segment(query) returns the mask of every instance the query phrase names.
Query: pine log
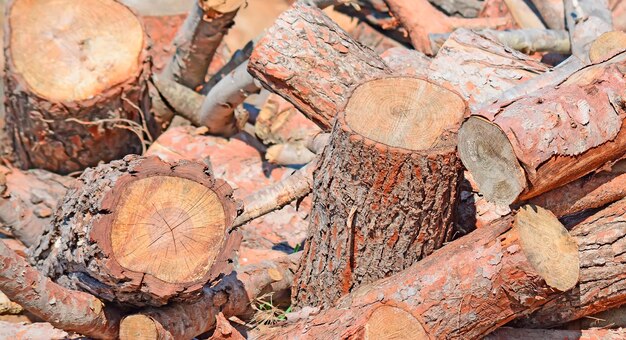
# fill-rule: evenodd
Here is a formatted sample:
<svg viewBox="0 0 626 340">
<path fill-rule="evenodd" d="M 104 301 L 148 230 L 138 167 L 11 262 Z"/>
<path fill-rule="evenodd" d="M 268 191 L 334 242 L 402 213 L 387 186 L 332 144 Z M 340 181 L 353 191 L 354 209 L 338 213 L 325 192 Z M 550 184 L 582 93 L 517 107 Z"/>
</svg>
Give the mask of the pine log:
<svg viewBox="0 0 626 340">
<path fill-rule="evenodd" d="M 565 19 L 567 30 L 569 31 L 572 48 L 572 54 L 581 60 L 586 64 L 590 62 L 589 55 L 589 50 L 592 43 L 595 40 L 602 34 L 613 30 L 612 16 L 608 6 L 608 0 L 564 0 Z"/>
<path fill-rule="evenodd" d="M 486 340 L 541 340 L 552 339 L 575 340 L 621 340 L 626 338 L 626 330 L 622 329 L 597 329 L 575 330 L 563 330 L 543 329 L 539 330 L 531 329 L 501 328 L 484 338 Z"/>
<path fill-rule="evenodd" d="M 459 29 L 452 33 L 430 65 L 429 79 L 458 91 L 467 101 L 472 111 L 481 106 L 483 102 L 491 101 L 499 97 L 503 91 L 524 82 L 548 71 L 547 66 L 521 53 L 506 47 L 494 38 L 465 29 Z"/>
<path fill-rule="evenodd" d="M 380 54 L 381 57 L 393 72 L 395 75 L 414 76 L 425 78 L 428 76 L 429 70 L 429 65 L 431 64 L 432 60 L 421 52 L 403 47 L 395 47 L 387 50 Z"/>
<path fill-rule="evenodd" d="M 401 22 L 408 32 L 414 48 L 428 55 L 433 54 L 428 37 L 429 33 L 444 33 L 451 32 L 458 28 L 464 27 L 469 28 L 496 28 L 504 26 L 507 22 L 507 18 L 503 17 L 497 18 L 463 18 L 449 17 L 430 4 L 427 0 L 385 0 L 390 10 L 397 19 Z M 419 12 L 419 16 L 414 14 Z"/>
<path fill-rule="evenodd" d="M 32 259 L 43 274 L 70 288 L 87 291 L 105 300 L 133 306 L 164 305 L 170 301 L 196 297 L 201 292 L 204 284 L 229 271 L 229 261 L 240 240 L 239 233 L 230 229 L 236 213 L 235 203 L 231 196 L 232 190 L 224 181 L 215 180 L 204 164 L 190 162 L 166 163 L 154 157 L 127 156 L 123 159 L 85 171 L 79 179 L 79 185 L 67 193 L 50 227 L 44 233 L 38 245 L 32 249 Z"/>
<path fill-rule="evenodd" d="M 28 247 L 36 243 L 46 227 L 50 224 L 55 210 L 59 202 L 68 190 L 75 182 L 74 178 L 57 175 L 43 170 L 35 170 L 23 171 L 0 167 L 0 190 L 2 197 L 0 201 L 0 220 L 2 230 L 9 233 Z"/>
<path fill-rule="evenodd" d="M 154 134 L 147 88 L 150 66 L 147 51 L 147 40 L 141 23 L 129 9 L 113 0 L 62 1 L 52 0 L 39 1 L 27 0 L 14 0 L 9 4 L 5 30 L 5 49 L 6 65 L 4 82 L 7 93 L 7 127 L 13 139 L 19 163 L 23 168 L 36 167 L 62 173 L 77 171 L 97 164 L 100 160 L 109 161 L 131 153 L 141 153 L 145 135 Z"/>
<path fill-rule="evenodd" d="M 320 10 L 312 7 L 297 4 L 278 18 L 275 24 L 258 43 L 250 58 L 249 72 L 262 82 L 263 86 L 285 98 L 303 113 L 326 131 L 330 130 L 332 119 L 344 104 L 352 88 L 361 82 L 391 73 L 386 64 L 374 52 L 355 41 Z"/>
<path fill-rule="evenodd" d="M 626 151 L 626 131 L 623 127 L 626 112 L 621 90 L 626 84 L 624 77 L 624 65 L 626 53 L 621 53 L 609 60 L 580 69 L 558 85 L 538 91 L 501 106 L 495 105 L 479 111 L 465 122 L 459 132 L 459 153 L 464 165 L 471 173 L 481 192 L 489 201 L 506 205 L 517 201 L 531 198 L 577 179 L 621 158 Z"/>
<path fill-rule="evenodd" d="M 293 299 L 296 305 L 330 306 L 339 298 L 359 286 L 393 274 L 410 266 L 450 240 L 458 196 L 457 188 L 461 173 L 459 161 L 456 155 L 456 130 L 466 112 L 466 104 L 458 94 L 419 78 L 390 77 L 366 82 L 356 88 L 343 111 L 339 114 L 328 144 L 321 156 L 319 167 L 314 174 L 313 206 L 310 217 L 309 233 L 297 278 Z"/>
<path fill-rule="evenodd" d="M 223 38 L 233 24 L 235 16 L 240 8 L 245 2 L 244 0 L 197 0 L 188 15 L 182 27 L 174 40 L 176 52 L 164 70 L 163 77 L 177 82 L 189 88 L 194 89 L 203 84 L 210 64 Z"/>
<path fill-rule="evenodd" d="M 69 290 L 55 283 L 27 264 L 26 260 L 12 252 L 4 243 L 0 241 L 0 290 L 6 294 L 11 300 L 19 304 L 31 313 L 44 320 L 48 321 L 54 326 L 63 330 L 76 332 L 90 337 L 112 339 L 117 338 L 120 314 L 109 306 L 105 306 L 99 299 L 87 293 Z"/>
<path fill-rule="evenodd" d="M 570 233 L 577 241 L 580 263 L 580 280 L 577 286 L 570 291 L 550 300 L 537 311 L 527 317 L 515 322 L 516 326 L 531 328 L 550 328 L 567 322 L 614 308 L 626 303 L 626 259 L 623 254 L 626 246 L 626 200 L 621 200 L 589 217 L 572 229 Z"/>
<path fill-rule="evenodd" d="M 257 299 L 265 294 L 274 292 L 277 298 L 288 290 L 293 280 L 293 273 L 297 266 L 299 254 L 295 254 L 273 261 L 265 261 L 260 264 L 242 267 L 238 272 L 225 276 L 215 287 L 205 286 L 201 299 L 195 302 L 181 302 L 158 308 L 148 308 L 143 310 L 138 314 L 128 316 L 123 319 L 120 326 L 120 340 L 136 339 L 138 334 L 148 334 L 147 339 L 190 339 L 214 328 L 216 324 L 216 318 L 221 312 L 225 317 L 238 316 L 248 320 L 254 312 L 252 305 Z"/>
<path fill-rule="evenodd" d="M 532 312 L 554 297 L 574 287 L 579 276 L 577 246 L 575 241 L 551 213 L 538 207 L 526 206 L 521 209 L 515 217 L 509 216 L 494 223 L 491 227 L 478 230 L 449 244 L 402 272 L 369 285 L 365 285 L 338 301 L 336 308 L 326 310 L 271 332 L 260 333 L 259 338 L 272 339 L 374 339 L 400 337 L 410 334 L 413 339 L 441 338 L 450 339 L 474 339 L 485 335 L 518 316 Z"/>
</svg>

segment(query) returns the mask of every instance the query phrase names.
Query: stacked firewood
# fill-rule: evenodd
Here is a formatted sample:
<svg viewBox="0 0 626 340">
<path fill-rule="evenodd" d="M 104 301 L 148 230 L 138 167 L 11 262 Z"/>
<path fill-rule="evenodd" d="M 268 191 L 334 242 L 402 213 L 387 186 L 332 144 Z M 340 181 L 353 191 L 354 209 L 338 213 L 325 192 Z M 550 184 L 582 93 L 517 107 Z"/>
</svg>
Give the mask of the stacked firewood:
<svg viewBox="0 0 626 340">
<path fill-rule="evenodd" d="M 0 181 L 0 292 L 0 313 L 27 313 L 40 323 L 0 323 L 0 337 L 63 338 L 76 334 L 94 338 L 149 339 L 451 339 L 625 339 L 622 306 L 626 303 L 626 57 L 626 0 L 311 0 L 285 1 L 270 28 L 258 30 L 234 47 L 226 42 L 230 28 L 267 3 L 255 0 L 191 0 L 184 7 L 178 1 L 50 0 L 11 0 L 6 6 L 4 78 L 6 121 Z"/>
</svg>

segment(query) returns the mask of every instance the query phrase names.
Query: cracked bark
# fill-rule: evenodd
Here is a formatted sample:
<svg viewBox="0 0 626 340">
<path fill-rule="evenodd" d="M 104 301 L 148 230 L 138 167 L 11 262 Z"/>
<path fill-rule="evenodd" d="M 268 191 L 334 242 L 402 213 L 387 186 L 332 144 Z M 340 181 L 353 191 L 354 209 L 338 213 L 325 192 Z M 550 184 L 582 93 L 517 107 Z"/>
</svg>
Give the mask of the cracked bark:
<svg viewBox="0 0 626 340">
<path fill-rule="evenodd" d="M 392 72 L 382 60 L 371 50 L 355 41 L 320 10 L 297 3 L 293 8 L 282 14 L 274 25 L 258 43 L 250 58 L 249 69 L 251 74 L 262 82 L 263 86 L 287 99 L 306 116 L 327 131 L 332 127 L 332 120 L 346 100 L 351 89 L 359 83 Z"/>
<path fill-rule="evenodd" d="M 22 0 L 15 0 L 9 4 L 5 40 L 5 83 L 7 106 L 7 128 L 13 139 L 18 163 L 24 168 L 37 167 L 65 174 L 133 153 L 140 153 L 147 134 L 156 134 L 155 126 L 150 114 L 150 101 L 148 96 L 147 81 L 150 71 L 146 37 L 141 23 L 128 8 L 114 1 L 82 1 L 79 6 L 70 0 L 63 6 L 56 2 L 44 1 L 34 3 Z M 61 28 L 67 20 L 74 20 L 74 25 L 82 29 L 68 31 Z M 39 27 L 44 27 L 46 31 L 55 32 L 51 38 L 38 32 Z M 107 67 L 91 64 L 106 61 Z M 70 66 L 66 60 L 75 60 Z"/>
<path fill-rule="evenodd" d="M 339 114 L 328 144 L 322 153 L 318 168 L 314 174 L 313 206 L 310 216 L 309 236 L 306 242 L 302 261 L 293 291 L 293 300 L 296 305 L 330 306 L 339 298 L 359 286 L 401 271 L 440 247 L 451 238 L 453 216 L 457 200 L 457 187 L 461 170 L 455 148 L 455 129 L 460 123 L 466 109 L 464 101 L 455 93 L 420 78 L 380 78 L 364 83 L 356 88 L 343 112 Z M 431 105 L 439 107 L 436 116 Z"/>
<path fill-rule="evenodd" d="M 84 172 L 77 187 L 67 193 L 52 223 L 46 230 L 37 245 L 31 249 L 31 259 L 41 272 L 64 286 L 89 292 L 104 300 L 132 306 L 162 305 L 174 300 L 197 298 L 204 285 L 230 270 L 230 259 L 240 240 L 240 233 L 230 230 L 236 211 L 230 187 L 223 181 L 214 179 L 204 164 L 188 162 L 166 163 L 155 157 L 129 156 Z"/>
<path fill-rule="evenodd" d="M 624 78 L 624 64 L 626 53 L 622 53 L 604 62 L 585 67 L 571 75 L 557 86 L 549 87 L 503 105 L 494 105 L 481 110 L 467 120 L 459 132 L 459 150 L 461 159 L 474 178 L 481 192 L 489 201 L 507 205 L 517 201 L 531 198 L 568 183 L 611 164 L 620 159 L 626 151 L 626 130 L 623 126 L 623 120 L 626 115 L 624 100 L 619 89 L 626 86 Z"/>
</svg>

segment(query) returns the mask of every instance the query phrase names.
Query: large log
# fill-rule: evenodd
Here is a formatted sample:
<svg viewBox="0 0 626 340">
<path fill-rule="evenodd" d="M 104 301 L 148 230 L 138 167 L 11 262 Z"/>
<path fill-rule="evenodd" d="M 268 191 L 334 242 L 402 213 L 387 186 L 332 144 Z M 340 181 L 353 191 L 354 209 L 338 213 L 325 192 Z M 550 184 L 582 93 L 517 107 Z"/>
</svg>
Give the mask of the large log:
<svg viewBox="0 0 626 340">
<path fill-rule="evenodd" d="M 390 77 L 364 83 L 356 88 L 343 111 L 339 114 L 328 145 L 324 150 L 318 168 L 314 174 L 313 206 L 310 216 L 309 236 L 306 242 L 301 265 L 296 280 L 293 299 L 296 305 L 330 306 L 339 298 L 360 286 L 401 271 L 432 252 L 450 240 L 458 196 L 457 188 L 461 171 L 456 151 L 456 130 L 466 112 L 465 102 L 458 94 L 422 79 Z"/>
<path fill-rule="evenodd" d="M 250 73 L 262 82 L 264 86 L 288 100 L 305 115 L 326 130 L 330 130 L 333 117 L 344 103 L 353 87 L 362 82 L 391 73 L 386 64 L 370 49 L 361 45 L 353 39 L 319 9 L 297 4 L 278 18 L 275 24 L 258 43 L 250 58 L 249 67 Z"/>
<path fill-rule="evenodd" d="M 621 158 L 626 151 L 626 131 L 623 127 L 626 112 L 621 90 L 626 84 L 623 65 L 626 59 L 626 53 L 622 53 L 605 61 L 583 68 L 566 78 L 563 82 L 503 104 L 491 106 L 477 112 L 465 122 L 459 132 L 459 151 L 461 159 L 474 178 L 482 194 L 490 201 L 507 205 L 517 201 L 531 198 L 577 179 Z"/>
<path fill-rule="evenodd" d="M 5 30 L 5 55 L 6 59 L 5 86 L 7 93 L 7 126 L 13 139 L 19 163 L 23 167 L 38 167 L 62 173 L 68 173 L 96 165 L 101 160 L 107 161 L 142 151 L 143 139 L 153 133 L 147 84 L 150 67 L 148 60 L 147 40 L 140 22 L 129 9 L 113 0 L 100 1 L 14 0 L 9 4 Z"/>
<path fill-rule="evenodd" d="M 203 285 L 229 270 L 229 261 L 240 240 L 238 232 L 230 229 L 236 213 L 235 203 L 231 196 L 232 190 L 224 181 L 215 180 L 204 164 L 190 162 L 166 163 L 155 157 L 143 158 L 135 156 L 128 156 L 123 159 L 85 171 L 79 180 L 79 185 L 67 193 L 50 227 L 45 231 L 38 244 L 32 251 L 32 260 L 45 275 L 68 287 L 87 291 L 105 300 L 135 306 L 162 305 L 174 300 L 196 297 L 202 290 Z"/>
<path fill-rule="evenodd" d="M 623 254 L 626 246 L 626 200 L 623 199 L 589 217 L 572 229 L 570 233 L 577 240 L 580 263 L 580 281 L 574 289 L 549 301 L 537 311 L 526 318 L 516 321 L 516 325 L 531 328 L 548 328 L 617 307 L 626 303 L 626 259 Z"/>
<path fill-rule="evenodd" d="M 438 338 L 455 339 L 474 339 L 485 335 L 518 316 L 532 312 L 554 297 L 575 286 L 579 275 L 577 247 L 575 241 L 552 214 L 538 207 L 524 206 L 515 217 L 509 216 L 496 222 L 491 227 L 478 230 L 449 244 L 402 272 L 369 285 L 365 285 L 338 301 L 336 308 L 326 310 L 275 330 L 261 333 L 259 338 L 338 339 L 376 339 L 410 335 L 414 339 Z"/>
</svg>

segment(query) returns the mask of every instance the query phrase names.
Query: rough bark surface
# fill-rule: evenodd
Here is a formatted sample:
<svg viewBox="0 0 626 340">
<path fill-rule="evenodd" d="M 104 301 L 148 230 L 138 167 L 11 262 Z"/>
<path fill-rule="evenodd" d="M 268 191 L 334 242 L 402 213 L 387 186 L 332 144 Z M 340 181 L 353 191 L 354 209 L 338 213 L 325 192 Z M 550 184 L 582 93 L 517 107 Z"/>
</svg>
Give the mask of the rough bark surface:
<svg viewBox="0 0 626 340">
<path fill-rule="evenodd" d="M 608 6 L 608 0 L 564 0 L 564 5 L 566 25 L 569 32 L 572 45 L 572 54 L 581 60 L 585 63 L 589 63 L 589 50 L 592 43 L 595 40 L 602 34 L 613 30 L 612 16 Z"/>
<path fill-rule="evenodd" d="M 426 78 L 428 77 L 429 69 L 429 65 L 431 64 L 432 60 L 421 52 L 403 47 L 393 47 L 381 53 L 381 57 L 393 72 L 397 75 L 416 76 Z"/>
<path fill-rule="evenodd" d="M 104 306 L 102 302 L 95 297 L 86 293 L 69 290 L 53 282 L 33 268 L 21 257 L 17 255 L 0 241 L 0 289 L 13 301 L 19 304 L 27 310 L 40 318 L 49 322 L 54 326 L 69 331 L 73 331 L 90 337 L 112 339 L 117 337 L 120 316 L 113 310 Z"/>
<path fill-rule="evenodd" d="M 487 340 L 537 340 L 554 339 L 599 340 L 620 340 L 626 338 L 626 330 L 622 329 L 597 329 L 575 330 L 551 330 L 543 329 L 541 330 L 527 329 L 505 328 L 501 328 L 484 338 Z"/>
<path fill-rule="evenodd" d="M 471 339 L 483 336 L 519 316 L 532 312 L 550 299 L 560 294 L 558 290 L 551 288 L 537 272 L 529 262 L 530 257 L 537 256 L 556 268 L 566 265 L 571 267 L 561 272 L 570 277 L 565 288 L 574 286 L 578 274 L 575 245 L 563 227 L 556 228 L 559 233 L 535 241 L 536 245 L 545 244 L 533 252 L 531 247 L 527 247 L 517 225 L 512 230 L 513 216 L 498 221 L 488 228 L 478 230 L 449 244 L 402 272 L 369 285 L 365 285 L 338 301 L 336 308 L 326 310 L 282 327 L 274 332 L 261 333 L 259 337 L 267 339 L 282 338 L 315 339 L 321 338 L 346 339 L 361 339 L 369 332 L 368 325 L 378 309 L 394 310 L 379 327 L 394 323 L 400 313 L 406 321 L 411 320 L 413 332 L 408 334 L 417 339 L 426 338 Z M 561 246 L 568 243 L 568 251 L 559 252 L 559 257 L 567 253 L 568 259 L 550 258 L 547 254 L 539 255 L 552 247 Z M 402 323 L 396 328 L 403 329 Z M 535 226 L 540 230 L 544 226 Z M 566 263 L 573 260 L 574 264 Z"/>
<path fill-rule="evenodd" d="M 155 157 L 126 156 L 123 160 L 116 161 L 85 171 L 79 180 L 80 185 L 67 193 L 51 225 L 42 236 L 38 245 L 31 250 L 32 261 L 42 272 L 64 286 L 87 291 L 105 300 L 138 306 L 165 304 L 169 301 L 197 296 L 205 284 L 228 270 L 232 252 L 239 245 L 240 233 L 229 229 L 236 214 L 236 207 L 231 195 L 232 191 L 225 182 L 215 179 L 205 165 L 185 161 L 174 164 L 164 162 Z M 222 205 L 225 226 L 216 241 L 220 246 L 208 244 L 205 252 L 216 251 L 211 263 L 181 278 L 160 275 L 160 267 L 151 266 L 144 270 L 136 268 L 128 258 L 137 249 L 149 248 L 163 237 L 171 235 L 174 240 L 174 250 L 169 253 L 169 259 L 184 258 L 183 267 L 188 257 L 204 255 L 194 255 L 196 243 L 182 242 L 187 230 L 196 226 L 183 225 L 178 242 L 180 250 L 176 250 L 176 240 L 172 229 L 189 220 L 194 222 L 194 207 L 209 208 L 202 205 L 210 198 L 211 190 Z M 124 210 L 125 199 L 132 194 L 126 188 L 150 178 L 167 178 L 172 180 L 191 181 L 204 187 L 205 196 L 191 197 L 192 201 L 179 200 L 177 210 L 163 202 L 156 206 L 136 207 L 136 215 L 149 213 L 150 219 L 132 220 L 121 214 Z M 134 238 L 126 241 L 130 245 L 136 244 L 135 250 L 127 252 L 117 251 L 113 231 L 123 227 L 125 221 Z M 154 214 L 158 214 L 170 230 L 161 234 L 160 230 L 152 235 L 139 233 L 144 225 L 158 227 Z M 152 255 L 152 263 L 168 258 L 167 250 L 156 249 Z M 173 227 L 161 216 L 169 211 L 179 219 L 171 220 Z M 147 242 L 142 237 L 150 237 Z"/>
<path fill-rule="evenodd" d="M 75 182 L 74 178 L 61 176 L 42 170 L 36 170 L 22 171 L 15 169 L 0 167 L 0 189 L 2 193 L 2 199 L 0 199 L 0 221 L 3 230 L 8 232 L 28 247 L 36 243 L 43 232 L 51 222 L 54 213 L 58 204 L 67 191 Z"/>
<path fill-rule="evenodd" d="M 150 101 L 148 95 L 147 83 L 150 72 L 150 65 L 146 48 L 147 38 L 144 42 L 144 48 L 139 57 L 139 66 L 134 74 L 128 74 L 125 80 L 101 91 L 98 95 L 88 99 L 59 101 L 46 98 L 35 93 L 16 68 L 13 55 L 17 53 L 11 43 L 11 33 L 13 29 L 10 14 L 5 26 L 5 56 L 6 60 L 4 81 L 6 93 L 7 127 L 13 140 L 19 165 L 25 168 L 35 167 L 65 174 L 83 169 L 89 166 L 95 166 L 99 162 L 117 159 L 127 154 L 142 152 L 143 135 L 156 134 L 150 114 Z M 11 1 L 11 6 L 23 0 Z M 132 15 L 126 7 L 122 9 L 127 11 Z"/>
<path fill-rule="evenodd" d="M 614 308 L 626 303 L 626 258 L 623 253 L 626 246 L 626 200 L 621 200 L 581 222 L 572 229 L 571 234 L 576 239 L 579 246 L 580 272 L 580 280 L 578 285 L 570 291 L 556 298 L 549 301 L 537 311 L 526 318 L 516 321 L 517 326 L 532 328 L 550 328 L 567 322 Z"/>
<path fill-rule="evenodd" d="M 458 196 L 457 187 L 461 173 L 455 146 L 455 135 L 449 131 L 438 137 L 433 147 L 413 150 L 375 141 L 355 131 L 347 121 L 346 114 L 342 113 L 338 118 L 328 145 L 321 156 L 319 167 L 314 174 L 314 195 L 309 228 L 309 236 L 305 245 L 303 258 L 294 289 L 293 302 L 298 305 L 330 306 L 339 298 L 359 286 L 393 274 L 407 268 L 450 240 Z M 465 112 L 464 103 L 460 108 L 449 103 L 443 104 L 444 115 L 461 118 Z M 402 123 L 394 122 L 399 131 L 404 128 Z M 458 95 L 453 94 L 458 101 L 462 101 Z M 422 119 L 428 121 L 431 117 L 426 116 Z"/>
<path fill-rule="evenodd" d="M 459 29 L 452 33 L 430 65 L 429 79 L 458 91 L 467 101 L 472 110 L 476 109 L 481 103 L 494 100 L 505 90 L 535 77 L 547 71 L 547 66 L 521 53 L 511 49 L 491 38 L 466 29 Z"/>
<path fill-rule="evenodd" d="M 490 200 L 504 204 L 508 204 L 521 199 L 528 199 L 568 183 L 617 160 L 626 152 L 626 133 L 622 123 L 626 113 L 624 101 L 620 89 L 626 86 L 624 78 L 624 64 L 626 53 L 621 53 L 607 61 L 582 68 L 554 87 L 538 91 L 502 106 L 493 106 L 476 112 L 477 117 L 467 121 L 461 129 L 459 146 L 461 158 L 476 181 L 482 193 Z M 479 137 L 472 128 L 477 122 L 499 135 L 489 148 L 483 134 Z M 497 163 L 506 158 L 500 167 L 485 172 L 484 165 Z M 476 119 L 488 119 L 483 124 Z"/>
<path fill-rule="evenodd" d="M 259 43 L 250 57 L 249 70 L 253 76 L 260 80 L 264 86 L 288 100 L 305 115 L 327 131 L 332 127 L 332 119 L 346 101 L 351 89 L 359 83 L 390 73 L 389 68 L 376 53 L 355 41 L 320 10 L 297 3 L 293 8 L 282 14 Z"/>
</svg>

